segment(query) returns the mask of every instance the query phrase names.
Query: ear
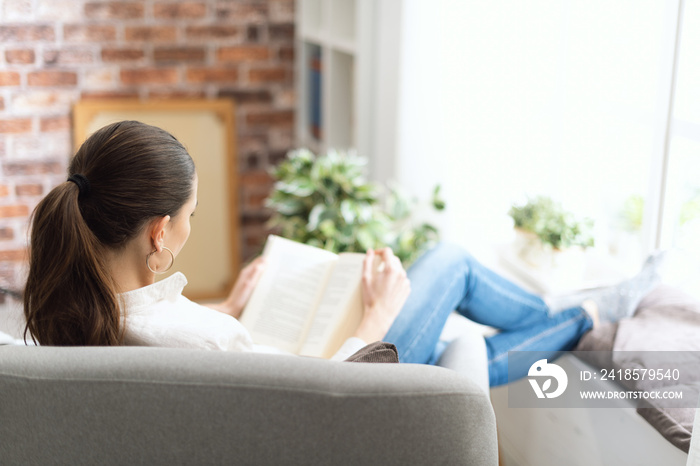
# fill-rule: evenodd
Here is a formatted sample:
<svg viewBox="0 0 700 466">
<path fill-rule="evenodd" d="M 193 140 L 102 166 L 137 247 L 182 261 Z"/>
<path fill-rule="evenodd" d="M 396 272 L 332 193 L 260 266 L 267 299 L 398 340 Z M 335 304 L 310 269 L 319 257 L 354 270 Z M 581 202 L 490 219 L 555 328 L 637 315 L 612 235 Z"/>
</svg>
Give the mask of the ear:
<svg viewBox="0 0 700 466">
<path fill-rule="evenodd" d="M 157 219 L 153 221 L 151 225 L 150 236 L 153 247 L 159 252 L 162 252 L 163 245 L 166 226 L 167 226 L 172 218 L 168 215 Z"/>
</svg>

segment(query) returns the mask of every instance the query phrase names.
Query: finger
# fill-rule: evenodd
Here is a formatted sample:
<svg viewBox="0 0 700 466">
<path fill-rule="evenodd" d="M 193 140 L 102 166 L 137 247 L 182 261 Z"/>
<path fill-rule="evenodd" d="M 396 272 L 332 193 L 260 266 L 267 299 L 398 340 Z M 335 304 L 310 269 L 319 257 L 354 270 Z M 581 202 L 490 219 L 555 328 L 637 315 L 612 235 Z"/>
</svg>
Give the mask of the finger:
<svg viewBox="0 0 700 466">
<path fill-rule="evenodd" d="M 372 269 L 374 261 L 375 253 L 372 249 L 367 251 L 363 264 L 362 281 L 362 299 L 365 306 L 371 305 L 374 299 L 371 287 L 372 275 Z"/>
<path fill-rule="evenodd" d="M 393 255 L 391 248 L 387 247 L 386 247 L 376 250 L 377 255 L 378 255 L 385 259 Z"/>
<path fill-rule="evenodd" d="M 266 269 L 267 267 L 267 261 L 262 257 L 259 258 L 255 260 L 253 271 L 253 277 L 254 275 L 256 282 Z"/>
<path fill-rule="evenodd" d="M 393 257 L 393 253 L 390 248 L 386 247 L 379 250 L 381 259 L 380 271 L 389 271 L 392 267 L 391 258 Z"/>
<path fill-rule="evenodd" d="M 403 267 L 399 258 L 392 253 L 392 255 L 386 259 L 387 269 L 391 270 L 394 273 L 400 274 L 403 270 Z"/>
<path fill-rule="evenodd" d="M 363 282 L 367 282 L 368 284 L 371 279 L 373 263 L 374 263 L 375 251 L 371 249 L 369 249 L 366 254 L 363 263 Z"/>
<path fill-rule="evenodd" d="M 242 270 L 243 271 L 249 271 L 253 270 L 261 264 L 264 260 L 263 256 L 259 256 L 247 263 L 245 266 Z"/>
<path fill-rule="evenodd" d="M 247 268 L 251 268 L 253 269 L 257 267 L 261 264 L 265 262 L 264 258 L 261 255 L 250 262 L 246 267 Z"/>
</svg>

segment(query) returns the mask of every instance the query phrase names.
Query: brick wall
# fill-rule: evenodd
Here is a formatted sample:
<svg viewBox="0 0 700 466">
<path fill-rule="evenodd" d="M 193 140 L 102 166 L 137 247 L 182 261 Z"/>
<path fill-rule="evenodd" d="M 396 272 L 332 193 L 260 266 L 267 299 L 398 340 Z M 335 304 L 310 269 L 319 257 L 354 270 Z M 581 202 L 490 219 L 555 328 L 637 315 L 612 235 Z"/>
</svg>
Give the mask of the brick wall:
<svg viewBox="0 0 700 466">
<path fill-rule="evenodd" d="M 271 186 L 267 168 L 281 159 L 292 146 L 294 109 L 293 64 L 294 0 L 195 0 L 187 1 L 0 0 L 0 286 L 20 287 L 23 280 L 28 216 L 36 204 L 53 186 L 65 180 L 66 165 L 72 152 L 70 109 L 78 99 L 115 98 L 167 99 L 172 98 L 233 98 L 237 103 L 237 120 L 243 255 L 245 259 L 255 253 L 265 234 L 265 214 L 262 203 Z"/>
</svg>

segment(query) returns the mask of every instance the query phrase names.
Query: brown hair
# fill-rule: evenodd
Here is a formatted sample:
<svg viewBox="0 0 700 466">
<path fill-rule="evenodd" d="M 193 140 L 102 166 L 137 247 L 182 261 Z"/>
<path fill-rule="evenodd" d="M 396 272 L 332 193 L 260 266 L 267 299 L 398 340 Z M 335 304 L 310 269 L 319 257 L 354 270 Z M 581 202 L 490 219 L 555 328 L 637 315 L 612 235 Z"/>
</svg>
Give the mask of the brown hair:
<svg viewBox="0 0 700 466">
<path fill-rule="evenodd" d="M 154 219 L 166 215 L 175 216 L 192 194 L 195 171 L 193 161 L 181 143 L 164 130 L 135 121 L 125 121 L 109 125 L 97 131 L 84 142 L 69 164 L 69 178 L 77 181 L 67 181 L 54 188 L 38 205 L 32 214 L 28 277 L 24 294 L 25 341 L 28 333 L 41 345 L 119 345 L 123 339 L 123 328 L 116 288 L 105 262 L 105 252 L 122 248 Z"/>
</svg>

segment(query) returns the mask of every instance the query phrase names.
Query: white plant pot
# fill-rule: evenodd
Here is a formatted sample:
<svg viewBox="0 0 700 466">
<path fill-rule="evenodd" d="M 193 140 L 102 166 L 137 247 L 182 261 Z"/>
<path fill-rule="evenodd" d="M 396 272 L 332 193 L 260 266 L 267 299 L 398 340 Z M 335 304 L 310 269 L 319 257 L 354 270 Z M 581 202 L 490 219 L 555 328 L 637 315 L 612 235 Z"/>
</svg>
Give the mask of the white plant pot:
<svg viewBox="0 0 700 466">
<path fill-rule="evenodd" d="M 522 230 L 516 228 L 514 247 L 516 255 L 541 277 L 546 280 L 552 289 L 574 289 L 582 284 L 586 266 L 586 259 L 585 250 L 579 246 L 562 249 L 555 249 L 548 245 L 544 245 L 534 233 Z"/>
</svg>

